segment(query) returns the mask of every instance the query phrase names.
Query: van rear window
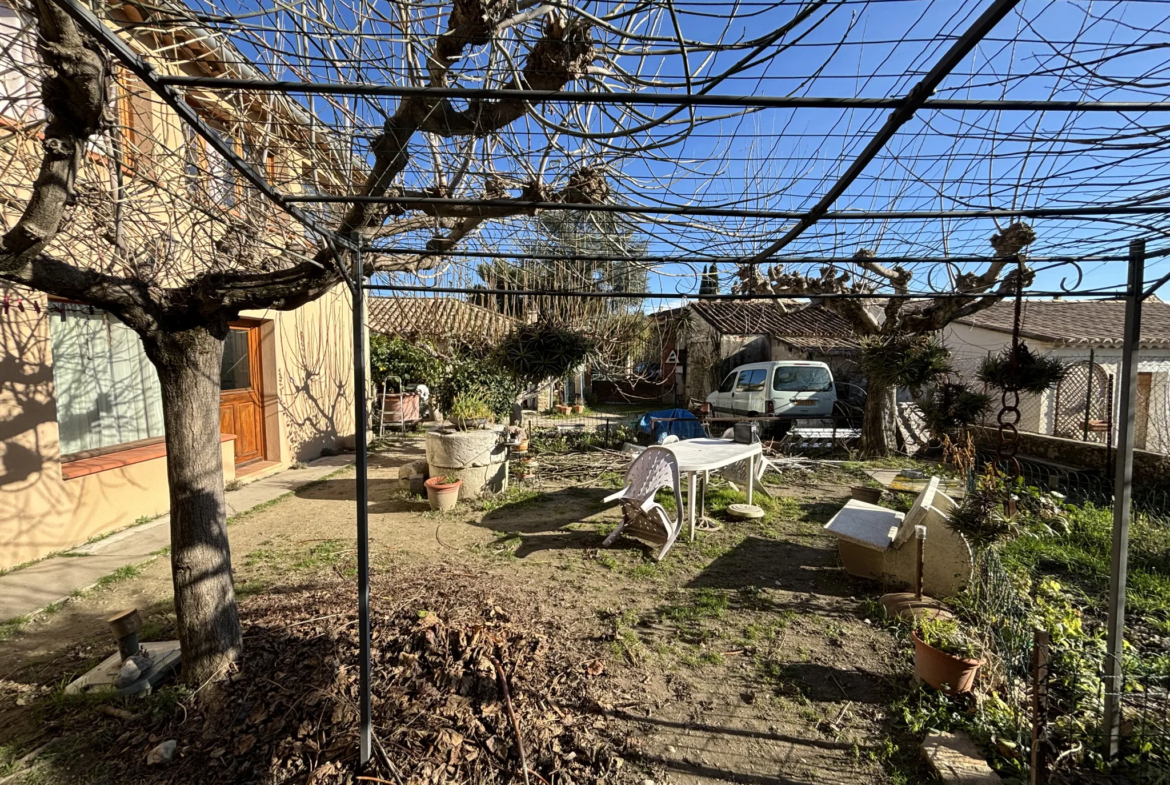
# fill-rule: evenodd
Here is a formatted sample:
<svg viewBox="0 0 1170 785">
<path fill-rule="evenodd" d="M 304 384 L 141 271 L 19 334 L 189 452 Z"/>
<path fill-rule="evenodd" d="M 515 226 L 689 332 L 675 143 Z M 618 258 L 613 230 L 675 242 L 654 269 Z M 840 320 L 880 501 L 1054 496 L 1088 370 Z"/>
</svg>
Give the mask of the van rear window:
<svg viewBox="0 0 1170 785">
<path fill-rule="evenodd" d="M 773 390 L 780 392 L 824 392 L 831 391 L 833 387 L 832 377 L 828 370 L 822 367 L 796 366 L 782 366 L 775 369 L 773 380 Z"/>
</svg>

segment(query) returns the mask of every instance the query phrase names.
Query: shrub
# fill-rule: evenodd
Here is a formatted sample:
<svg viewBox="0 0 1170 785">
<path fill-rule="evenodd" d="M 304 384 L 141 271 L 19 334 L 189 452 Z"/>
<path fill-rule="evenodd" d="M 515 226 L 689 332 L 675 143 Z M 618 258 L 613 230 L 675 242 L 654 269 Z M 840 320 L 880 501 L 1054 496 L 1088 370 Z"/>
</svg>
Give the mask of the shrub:
<svg viewBox="0 0 1170 785">
<path fill-rule="evenodd" d="M 465 351 L 456 354 L 450 363 L 444 370 L 433 391 L 438 407 L 447 414 L 461 394 L 471 393 L 480 398 L 494 417 L 506 421 L 510 416 L 513 406 L 522 390 L 521 385 L 514 376 L 489 357 Z"/>
<path fill-rule="evenodd" d="M 582 364 L 595 349 L 593 342 L 579 332 L 545 321 L 522 325 L 505 338 L 498 351 L 500 363 L 522 381 L 536 383 L 555 377 L 561 376 Z"/>
<path fill-rule="evenodd" d="M 861 362 L 862 368 L 870 380 L 883 387 L 895 386 L 908 388 L 916 393 L 932 382 L 939 376 L 951 372 L 950 352 L 936 338 L 919 335 L 890 335 L 869 338 L 864 341 Z"/>
<path fill-rule="evenodd" d="M 404 383 L 421 383 L 433 387 L 442 375 L 443 363 L 433 352 L 428 345 L 409 342 L 400 337 L 392 337 L 370 333 L 370 365 L 372 381 L 379 385 L 393 377 L 398 377 Z"/>
<path fill-rule="evenodd" d="M 962 429 L 979 422 L 990 401 L 990 397 L 983 393 L 973 391 L 965 385 L 953 381 L 930 385 L 917 401 L 927 428 L 937 437 L 952 436 Z"/>
</svg>

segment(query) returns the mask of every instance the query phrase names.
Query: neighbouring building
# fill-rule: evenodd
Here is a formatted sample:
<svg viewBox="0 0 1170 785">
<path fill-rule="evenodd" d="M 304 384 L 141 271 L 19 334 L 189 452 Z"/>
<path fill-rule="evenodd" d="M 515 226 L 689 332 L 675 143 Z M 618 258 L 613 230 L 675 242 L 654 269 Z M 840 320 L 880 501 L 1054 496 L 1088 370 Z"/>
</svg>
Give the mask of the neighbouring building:
<svg viewBox="0 0 1170 785">
<path fill-rule="evenodd" d="M 0 283 L 0 569 L 34 559 L 169 510 L 159 382 L 136 334 L 114 317 L 85 303 L 62 301 Z M 230 167 L 140 82 L 119 69 L 114 87 L 118 126 L 93 143 L 78 181 L 87 198 L 70 213 L 70 225 L 52 248 L 76 262 L 92 256 L 100 264 L 101 232 L 117 169 L 130 220 L 122 228 L 125 243 L 142 249 L 142 264 L 158 264 L 164 283 L 169 270 L 191 270 L 249 225 L 265 227 L 254 265 L 266 270 L 265 254 L 314 252 L 302 228 L 286 215 L 254 200 Z M 354 433 L 350 298 L 339 288 L 294 311 L 250 311 L 234 324 L 224 346 L 220 402 L 224 480 L 270 472 L 341 449 Z M 193 90 L 187 100 L 277 186 L 294 192 L 338 188 L 357 176 L 352 162 L 317 138 L 309 114 L 288 99 L 239 99 Z M 0 197 L 0 231 L 10 226 L 27 196 L 39 159 L 38 121 L 42 114 L 37 88 L 19 69 L 7 69 L 0 81 L 0 158 L 6 162 Z M 192 23 L 178 26 L 144 26 L 126 41 L 163 72 L 223 76 L 256 75 L 240 52 L 220 44 L 221 37 Z M 35 67 L 34 30 L 13 6 L 0 0 L 0 37 L 14 62 Z M 135 6 L 110 3 L 110 16 L 125 25 L 140 20 Z"/>
<path fill-rule="evenodd" d="M 441 352 L 450 351 L 457 343 L 471 339 L 487 344 L 497 343 L 522 322 L 514 318 L 454 297 L 442 296 L 404 296 L 400 297 L 372 297 L 368 299 L 369 329 L 373 333 L 425 341 Z"/>
<path fill-rule="evenodd" d="M 771 360 L 815 360 L 829 364 L 839 385 L 860 383 L 857 356 L 860 350 L 860 341 L 846 321 L 834 312 L 818 306 L 787 311 L 771 301 L 700 301 L 683 307 L 659 312 L 656 317 L 671 327 L 663 345 L 663 376 L 667 387 L 674 390 L 674 403 L 685 404 L 688 400 L 704 400 L 731 370 L 742 364 Z"/>
<path fill-rule="evenodd" d="M 1019 335 L 1031 351 L 1060 358 L 1067 364 L 1067 374 L 1057 387 L 1041 395 L 1022 396 L 1020 431 L 1105 443 L 1112 429 L 1115 444 L 1122 338 L 1125 305 L 1122 301 L 1062 300 L 1024 300 Z M 1170 305 L 1153 298 L 1144 302 L 1138 364 L 1135 448 L 1165 454 L 1170 450 Z M 944 329 L 943 341 L 953 354 L 959 374 L 973 380 L 983 357 L 1010 350 L 1014 320 L 1014 302 L 1001 302 L 970 317 L 961 319 Z"/>
</svg>

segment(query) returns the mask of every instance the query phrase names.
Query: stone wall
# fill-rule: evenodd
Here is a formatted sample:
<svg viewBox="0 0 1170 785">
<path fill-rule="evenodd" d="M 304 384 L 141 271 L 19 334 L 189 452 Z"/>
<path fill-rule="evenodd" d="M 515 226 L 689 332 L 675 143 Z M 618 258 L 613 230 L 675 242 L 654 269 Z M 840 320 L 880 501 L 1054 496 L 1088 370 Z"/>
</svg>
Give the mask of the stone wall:
<svg viewBox="0 0 1170 785">
<path fill-rule="evenodd" d="M 1029 457 L 1063 465 L 1088 470 L 1102 470 L 1107 465 L 1106 445 L 1052 436 L 1022 432 L 1019 435 L 1019 456 L 1024 459 Z M 1134 450 L 1134 483 L 1165 486 L 1170 483 L 1170 456 L 1142 450 Z M 999 439 L 997 428 L 977 427 L 972 429 L 973 438 L 979 446 L 994 449 Z"/>
</svg>

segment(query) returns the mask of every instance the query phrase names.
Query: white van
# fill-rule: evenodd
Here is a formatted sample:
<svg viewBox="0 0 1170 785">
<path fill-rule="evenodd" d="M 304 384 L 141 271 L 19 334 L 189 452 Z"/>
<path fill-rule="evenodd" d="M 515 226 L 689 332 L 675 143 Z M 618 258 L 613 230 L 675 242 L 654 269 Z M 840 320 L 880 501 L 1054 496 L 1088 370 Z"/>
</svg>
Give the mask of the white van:
<svg viewBox="0 0 1170 785">
<path fill-rule="evenodd" d="M 832 416 L 836 396 L 835 384 L 829 367 L 825 363 L 802 361 L 771 361 L 741 365 L 728 374 L 718 389 L 706 398 L 714 413 L 744 416 L 783 416 L 807 418 Z"/>
</svg>

